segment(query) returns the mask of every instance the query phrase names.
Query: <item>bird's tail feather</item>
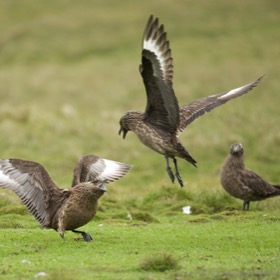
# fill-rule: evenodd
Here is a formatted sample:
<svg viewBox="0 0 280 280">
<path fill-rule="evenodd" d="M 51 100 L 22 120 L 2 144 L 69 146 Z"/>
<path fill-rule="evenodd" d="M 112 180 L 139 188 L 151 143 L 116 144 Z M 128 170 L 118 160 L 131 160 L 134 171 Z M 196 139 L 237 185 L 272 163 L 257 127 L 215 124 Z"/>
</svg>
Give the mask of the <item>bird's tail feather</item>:
<svg viewBox="0 0 280 280">
<path fill-rule="evenodd" d="M 194 166 L 197 167 L 197 163 L 195 159 L 186 151 L 184 157 L 185 161 L 186 160 Z"/>
<path fill-rule="evenodd" d="M 177 154 L 175 155 L 181 158 L 186 160 L 194 166 L 197 167 L 197 163 L 196 161 L 189 153 L 180 142 L 177 142 L 176 147 Z"/>
</svg>

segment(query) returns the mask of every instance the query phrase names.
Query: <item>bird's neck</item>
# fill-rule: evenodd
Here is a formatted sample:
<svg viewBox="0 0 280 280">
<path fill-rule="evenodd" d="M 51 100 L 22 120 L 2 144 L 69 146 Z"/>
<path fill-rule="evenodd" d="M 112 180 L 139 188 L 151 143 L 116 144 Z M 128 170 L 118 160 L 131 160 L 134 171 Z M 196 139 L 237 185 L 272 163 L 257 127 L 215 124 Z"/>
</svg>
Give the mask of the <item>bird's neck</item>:
<svg viewBox="0 0 280 280">
<path fill-rule="evenodd" d="M 244 163 L 244 159 L 242 155 L 240 156 L 238 156 L 230 155 L 227 161 L 227 165 L 231 168 L 237 169 L 241 170 L 239 169 L 244 169 L 245 167 Z"/>
<path fill-rule="evenodd" d="M 95 189 L 94 184 L 86 186 L 82 185 L 76 186 L 71 190 L 75 190 L 74 191 L 73 195 L 77 197 L 77 201 L 78 201 L 86 207 L 88 208 L 92 208 L 93 206 L 93 205 L 97 204 L 98 199 L 105 193 L 101 190 L 96 190 L 96 187 Z"/>
</svg>

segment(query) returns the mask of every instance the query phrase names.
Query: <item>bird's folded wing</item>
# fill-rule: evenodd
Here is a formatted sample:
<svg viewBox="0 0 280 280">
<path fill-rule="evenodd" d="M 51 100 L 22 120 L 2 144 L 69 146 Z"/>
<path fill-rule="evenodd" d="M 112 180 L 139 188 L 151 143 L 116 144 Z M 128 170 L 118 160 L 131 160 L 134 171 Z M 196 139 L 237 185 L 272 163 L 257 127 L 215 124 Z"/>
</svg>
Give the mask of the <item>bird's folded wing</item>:
<svg viewBox="0 0 280 280">
<path fill-rule="evenodd" d="M 240 179 L 244 185 L 246 185 L 251 192 L 255 195 L 261 198 L 267 198 L 276 195 L 276 191 L 274 187 L 257 174 L 251 170 L 245 169 L 240 175 Z"/>
</svg>

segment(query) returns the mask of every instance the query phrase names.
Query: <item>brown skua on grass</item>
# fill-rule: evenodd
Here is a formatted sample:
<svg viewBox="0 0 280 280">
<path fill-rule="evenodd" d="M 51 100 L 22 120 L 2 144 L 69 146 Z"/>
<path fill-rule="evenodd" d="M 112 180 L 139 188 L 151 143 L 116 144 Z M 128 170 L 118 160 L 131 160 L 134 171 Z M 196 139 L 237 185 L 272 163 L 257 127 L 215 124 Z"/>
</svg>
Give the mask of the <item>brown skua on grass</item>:
<svg viewBox="0 0 280 280">
<path fill-rule="evenodd" d="M 244 149 L 241 143 L 237 144 L 233 144 L 230 149 L 230 153 L 226 159 L 222 168 L 221 173 L 221 184 L 226 191 L 231 195 L 244 201 L 243 204 L 243 210 L 249 210 L 250 201 L 257 201 L 276 196 L 280 195 L 280 185 L 274 185 L 269 183 L 253 171 L 246 168 L 244 162 Z"/>
<path fill-rule="evenodd" d="M 40 223 L 42 228 L 49 228 L 57 231 L 64 239 L 64 232 L 67 230 L 82 234 L 84 240 L 88 242 L 93 239 L 87 232 L 75 230 L 88 223 L 95 215 L 97 210 L 99 198 L 106 192 L 105 184 L 119 179 L 128 173 L 132 166 L 127 164 L 101 158 L 94 155 L 82 156 L 74 171 L 74 177 L 71 189 L 60 189 L 50 176 L 45 168 L 40 164 L 36 162 L 18 159 L 6 159 L 0 160 L 0 187 L 14 191 L 19 197 L 29 210 Z"/>
</svg>

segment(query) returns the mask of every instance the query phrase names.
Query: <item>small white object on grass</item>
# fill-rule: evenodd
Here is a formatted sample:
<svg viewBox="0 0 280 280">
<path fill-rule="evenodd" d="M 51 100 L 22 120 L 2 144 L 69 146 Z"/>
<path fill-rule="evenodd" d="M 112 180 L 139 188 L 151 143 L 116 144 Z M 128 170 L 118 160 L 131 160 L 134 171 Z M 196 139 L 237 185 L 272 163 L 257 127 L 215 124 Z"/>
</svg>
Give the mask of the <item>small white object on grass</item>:
<svg viewBox="0 0 280 280">
<path fill-rule="evenodd" d="M 130 212 L 128 212 L 127 217 L 129 220 L 132 220 L 132 216 Z"/>
<path fill-rule="evenodd" d="M 38 272 L 35 276 L 35 278 L 42 277 L 48 276 L 47 275 L 47 273 L 42 271 L 43 272 Z"/>
<path fill-rule="evenodd" d="M 191 210 L 191 206 L 184 206 L 182 209 L 184 214 L 191 214 L 192 213 Z"/>
</svg>

